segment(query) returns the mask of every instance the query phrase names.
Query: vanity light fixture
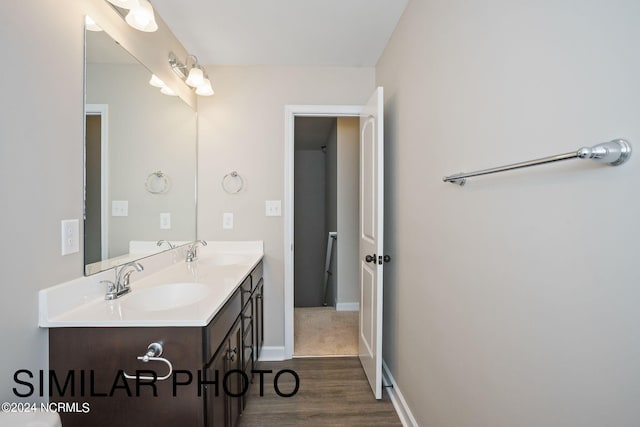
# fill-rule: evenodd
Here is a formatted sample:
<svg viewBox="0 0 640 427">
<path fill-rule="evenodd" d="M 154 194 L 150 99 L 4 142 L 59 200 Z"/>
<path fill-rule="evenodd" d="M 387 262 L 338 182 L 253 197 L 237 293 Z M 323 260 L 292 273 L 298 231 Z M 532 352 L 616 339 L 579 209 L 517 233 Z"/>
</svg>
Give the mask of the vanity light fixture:
<svg viewBox="0 0 640 427">
<path fill-rule="evenodd" d="M 153 9 L 148 0 L 106 0 L 110 3 L 122 9 L 129 10 L 125 17 L 125 21 L 132 27 L 143 32 L 155 32 L 158 28 Z"/>
<path fill-rule="evenodd" d="M 204 67 L 198 64 L 197 57 L 194 55 L 188 55 L 184 63 L 180 62 L 173 53 L 169 53 L 169 63 L 172 69 L 187 85 L 196 89 L 195 94 L 203 96 L 210 96 L 214 94 L 211 83 Z"/>
</svg>

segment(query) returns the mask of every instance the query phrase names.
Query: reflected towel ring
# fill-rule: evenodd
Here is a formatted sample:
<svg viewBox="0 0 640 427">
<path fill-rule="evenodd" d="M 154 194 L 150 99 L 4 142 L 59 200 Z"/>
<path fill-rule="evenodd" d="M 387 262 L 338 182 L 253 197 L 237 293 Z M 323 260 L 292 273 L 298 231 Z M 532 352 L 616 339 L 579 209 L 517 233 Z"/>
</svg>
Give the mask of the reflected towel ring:
<svg viewBox="0 0 640 427">
<path fill-rule="evenodd" d="M 148 192 L 152 194 L 162 194 L 168 192 L 170 185 L 169 179 L 167 175 L 161 171 L 157 171 L 148 175 L 145 182 L 145 187 Z"/>
<path fill-rule="evenodd" d="M 244 182 L 242 178 L 236 171 L 232 171 L 224 176 L 222 180 L 222 187 L 226 193 L 231 194 L 236 194 L 240 192 L 243 188 Z"/>
</svg>

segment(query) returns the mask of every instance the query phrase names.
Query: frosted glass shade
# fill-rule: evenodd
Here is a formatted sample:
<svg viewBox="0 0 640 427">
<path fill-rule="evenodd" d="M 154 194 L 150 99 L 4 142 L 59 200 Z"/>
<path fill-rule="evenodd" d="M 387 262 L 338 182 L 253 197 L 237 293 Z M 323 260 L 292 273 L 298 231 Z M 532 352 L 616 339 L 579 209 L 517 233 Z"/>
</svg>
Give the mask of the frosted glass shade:
<svg viewBox="0 0 640 427">
<path fill-rule="evenodd" d="M 170 88 L 166 86 L 165 86 L 160 89 L 160 91 L 161 93 L 166 95 L 173 96 L 177 96 L 177 94 Z"/>
<path fill-rule="evenodd" d="M 200 86 L 198 86 L 195 92 L 197 95 L 204 96 L 209 96 L 214 95 L 214 92 L 212 88 L 210 80 L 206 77 L 203 82 Z"/>
<path fill-rule="evenodd" d="M 149 82 L 150 85 L 155 87 L 162 88 L 166 86 L 162 80 L 158 78 L 155 74 L 152 74 L 152 76 Z"/>
<path fill-rule="evenodd" d="M 192 87 L 198 87 L 203 84 L 204 80 L 204 74 L 201 68 L 194 66 L 189 72 L 188 76 L 185 82 L 188 85 Z"/>
<path fill-rule="evenodd" d="M 103 31 L 101 27 L 99 27 L 96 23 L 90 16 L 86 15 L 85 18 L 85 27 L 88 31 L 92 31 L 97 32 Z"/>
<path fill-rule="evenodd" d="M 158 26 L 156 22 L 152 6 L 147 0 L 136 0 L 133 6 L 125 18 L 125 21 L 132 27 L 144 32 L 153 32 L 157 30 Z"/>
</svg>

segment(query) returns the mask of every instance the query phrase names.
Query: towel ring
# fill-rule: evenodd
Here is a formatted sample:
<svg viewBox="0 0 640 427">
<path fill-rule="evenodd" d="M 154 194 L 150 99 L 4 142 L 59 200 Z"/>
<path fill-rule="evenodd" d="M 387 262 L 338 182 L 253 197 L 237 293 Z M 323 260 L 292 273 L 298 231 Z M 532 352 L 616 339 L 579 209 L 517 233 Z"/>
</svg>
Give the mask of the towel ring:
<svg viewBox="0 0 640 427">
<path fill-rule="evenodd" d="M 148 192 L 152 194 L 162 194 L 168 192 L 170 185 L 169 179 L 167 175 L 161 171 L 157 171 L 148 175 L 145 182 L 145 187 Z"/>
<path fill-rule="evenodd" d="M 236 171 L 231 171 L 233 172 L 228 173 L 223 177 L 222 182 L 222 187 L 226 193 L 231 194 L 236 194 L 240 192 L 243 188 L 244 182 L 242 178 Z"/>
</svg>

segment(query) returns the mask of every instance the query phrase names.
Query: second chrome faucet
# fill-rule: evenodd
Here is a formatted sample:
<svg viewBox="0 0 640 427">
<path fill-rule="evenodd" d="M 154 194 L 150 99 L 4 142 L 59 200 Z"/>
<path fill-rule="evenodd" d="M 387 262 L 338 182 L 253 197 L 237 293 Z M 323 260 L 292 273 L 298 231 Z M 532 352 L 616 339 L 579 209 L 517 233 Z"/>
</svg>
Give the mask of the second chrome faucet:
<svg viewBox="0 0 640 427">
<path fill-rule="evenodd" d="M 199 243 L 203 246 L 207 246 L 207 242 L 203 240 L 196 240 L 189 245 L 187 249 L 185 262 L 190 262 L 195 261 L 198 259 L 198 255 L 197 248 Z"/>
</svg>

